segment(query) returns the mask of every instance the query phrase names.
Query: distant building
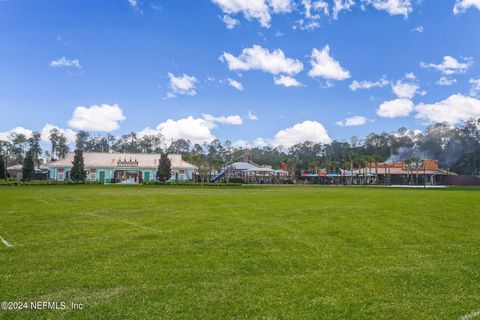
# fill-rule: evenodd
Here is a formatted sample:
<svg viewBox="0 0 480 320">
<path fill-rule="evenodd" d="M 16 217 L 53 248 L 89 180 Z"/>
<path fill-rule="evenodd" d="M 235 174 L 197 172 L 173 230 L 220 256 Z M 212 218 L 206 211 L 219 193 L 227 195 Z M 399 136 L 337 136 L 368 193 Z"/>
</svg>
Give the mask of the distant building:
<svg viewBox="0 0 480 320">
<path fill-rule="evenodd" d="M 23 166 L 22 164 L 18 164 L 16 165 L 10 166 L 6 168 L 8 176 L 13 179 L 20 180 L 23 178 Z M 48 168 L 44 165 L 40 165 L 40 167 L 35 167 L 34 172 L 32 179 L 33 180 L 46 180 L 48 175 Z"/>
<path fill-rule="evenodd" d="M 144 181 L 151 181 L 156 180 L 156 174 L 160 157 L 160 154 L 108 153 L 96 153 L 84 152 L 84 160 L 85 170 L 87 174 L 87 180 L 92 181 L 98 181 L 106 183 L 140 183 Z M 198 169 L 195 165 L 189 163 L 183 160 L 181 155 L 177 154 L 169 154 L 168 157 L 171 162 L 172 175 L 170 181 L 183 181 L 192 180 L 194 172 Z M 65 158 L 48 164 L 49 178 L 53 180 L 62 181 L 69 180 L 74 154 L 70 152 Z"/>
<path fill-rule="evenodd" d="M 397 184 L 421 184 L 425 183 L 432 184 L 448 184 L 448 178 L 456 175 L 455 173 L 439 168 L 438 161 L 430 159 L 423 159 L 416 162 L 403 161 L 401 162 L 369 163 L 363 168 L 353 170 L 353 174 L 359 176 L 370 176 L 374 178 L 377 177 L 381 180 L 387 179 L 388 183 Z"/>
</svg>

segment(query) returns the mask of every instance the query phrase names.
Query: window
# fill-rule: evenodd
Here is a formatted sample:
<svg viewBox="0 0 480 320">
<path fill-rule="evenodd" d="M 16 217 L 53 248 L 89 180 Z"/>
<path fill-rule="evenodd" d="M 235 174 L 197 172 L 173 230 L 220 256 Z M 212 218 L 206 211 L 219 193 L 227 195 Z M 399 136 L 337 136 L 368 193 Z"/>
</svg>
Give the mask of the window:
<svg viewBox="0 0 480 320">
<path fill-rule="evenodd" d="M 65 176 L 63 172 L 59 172 L 58 175 L 58 179 L 59 181 L 63 181 L 65 178 Z"/>
<path fill-rule="evenodd" d="M 96 179 L 96 173 L 91 173 L 90 175 L 90 179 L 91 181 L 95 181 Z"/>
</svg>

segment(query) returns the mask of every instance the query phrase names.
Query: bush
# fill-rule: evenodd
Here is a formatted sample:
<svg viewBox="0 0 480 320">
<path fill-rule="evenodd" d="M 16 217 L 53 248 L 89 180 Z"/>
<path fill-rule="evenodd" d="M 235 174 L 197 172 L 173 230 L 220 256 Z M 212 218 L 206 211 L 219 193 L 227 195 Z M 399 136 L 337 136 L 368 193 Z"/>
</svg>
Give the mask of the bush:
<svg viewBox="0 0 480 320">
<path fill-rule="evenodd" d="M 241 178 L 236 177 L 232 178 L 229 178 L 228 181 L 230 183 L 235 183 L 244 184 L 244 180 Z"/>
<path fill-rule="evenodd" d="M 199 183 L 190 181 L 180 182 L 170 182 L 150 181 L 146 181 L 148 182 L 143 182 L 143 185 L 170 186 L 187 187 L 238 187 L 243 185 L 239 183 Z"/>
<path fill-rule="evenodd" d="M 19 181 L 15 180 L 8 180 L 4 181 L 0 181 L 0 186 L 35 186 L 58 185 L 97 185 L 104 184 L 99 181 L 88 181 L 80 182 L 66 181 L 44 180 Z"/>
</svg>

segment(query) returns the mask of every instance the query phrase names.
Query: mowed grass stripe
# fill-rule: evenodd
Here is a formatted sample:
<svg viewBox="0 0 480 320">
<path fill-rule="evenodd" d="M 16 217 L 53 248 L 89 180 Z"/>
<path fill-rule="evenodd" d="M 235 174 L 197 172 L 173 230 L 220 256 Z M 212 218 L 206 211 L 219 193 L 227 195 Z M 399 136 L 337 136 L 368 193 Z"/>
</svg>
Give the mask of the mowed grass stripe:
<svg viewBox="0 0 480 320">
<path fill-rule="evenodd" d="M 479 236 L 480 206 L 477 192 L 469 190 L 420 190 L 369 188 L 271 187 L 213 189 L 116 186 L 0 188 L 2 229 L 20 244 L 12 248 L 0 248 L 2 259 L 0 289 L 4 300 L 31 300 L 45 299 L 86 303 L 87 308 L 81 312 L 51 312 L 1 313 L 7 318 L 43 317 L 54 318 L 122 319 L 126 318 L 185 319 L 265 318 L 274 319 L 455 319 L 479 309 L 480 271 Z M 156 232 L 139 226 L 163 231 Z"/>
</svg>

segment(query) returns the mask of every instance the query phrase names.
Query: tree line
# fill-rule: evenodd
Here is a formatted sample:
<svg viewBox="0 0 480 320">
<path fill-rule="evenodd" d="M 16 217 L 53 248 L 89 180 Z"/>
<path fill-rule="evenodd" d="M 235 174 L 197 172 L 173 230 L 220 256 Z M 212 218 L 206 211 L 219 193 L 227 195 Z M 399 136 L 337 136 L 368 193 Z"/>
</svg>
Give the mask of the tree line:
<svg viewBox="0 0 480 320">
<path fill-rule="evenodd" d="M 285 148 L 281 146 L 266 146 L 249 148 L 248 150 L 235 146 L 229 140 L 222 142 L 218 138 L 208 143 L 196 144 L 184 139 L 169 142 L 160 134 L 139 136 L 134 132 L 117 137 L 110 134 L 102 136 L 83 131 L 77 133 L 75 148 L 87 152 L 150 153 L 175 153 L 182 154 L 183 158 L 205 171 L 218 170 L 231 162 L 248 160 L 260 165 L 268 165 L 275 169 L 280 169 L 282 162 L 286 164 L 288 170 L 297 174 L 304 172 L 318 172 L 322 170 L 333 173 L 345 169 L 362 167 L 372 162 L 396 161 L 421 158 L 437 159 L 441 167 L 460 174 L 471 175 L 479 175 L 480 165 L 480 119 L 474 119 L 455 127 L 447 123 L 439 123 L 431 125 L 422 132 L 409 131 L 404 127 L 392 132 L 372 133 L 363 138 L 353 137 L 347 141 L 332 141 L 329 145 L 307 141 Z M 26 158 L 31 159 L 35 166 L 64 157 L 71 150 L 67 138 L 62 132 L 54 128 L 49 135 L 50 149 L 42 150 L 40 142 L 41 138 L 40 132 L 34 132 L 31 137 L 16 133 L 12 133 L 8 140 L 0 140 L 0 166 L 23 164 Z"/>
</svg>

